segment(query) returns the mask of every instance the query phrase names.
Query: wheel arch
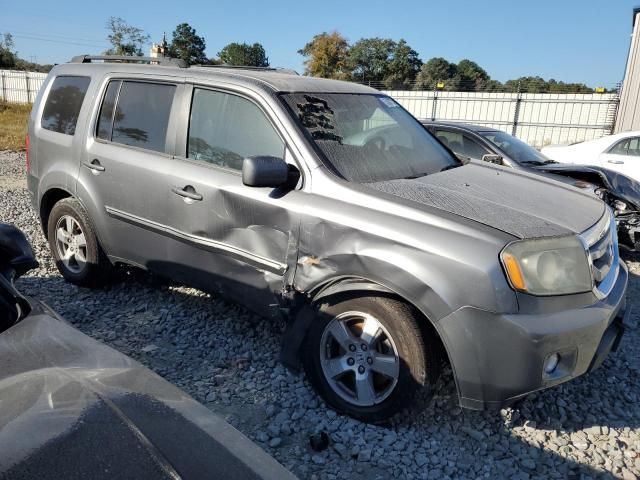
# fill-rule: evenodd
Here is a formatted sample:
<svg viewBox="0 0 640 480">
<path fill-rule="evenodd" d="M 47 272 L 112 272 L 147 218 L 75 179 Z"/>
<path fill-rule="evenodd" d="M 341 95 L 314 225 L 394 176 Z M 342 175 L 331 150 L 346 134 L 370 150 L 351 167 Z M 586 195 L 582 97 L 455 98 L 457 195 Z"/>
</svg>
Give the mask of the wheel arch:
<svg viewBox="0 0 640 480">
<path fill-rule="evenodd" d="M 394 288 L 361 276 L 343 276 L 328 280 L 317 286 L 308 294 L 312 305 L 316 305 L 323 299 L 333 296 L 348 294 L 358 294 L 367 295 L 372 293 L 391 297 L 408 305 L 415 310 L 420 317 L 421 321 L 419 322 L 423 335 L 434 335 L 440 344 L 442 349 L 441 353 L 445 356 L 445 360 L 450 364 L 450 357 L 443 338 L 430 314 L 413 301 Z"/>
<path fill-rule="evenodd" d="M 42 196 L 39 203 L 39 214 L 42 228 L 45 238 L 48 239 L 48 229 L 47 227 L 50 214 L 56 203 L 63 199 L 73 197 L 72 193 L 65 189 L 60 187 L 51 187 Z"/>
<path fill-rule="evenodd" d="M 326 280 L 306 293 L 303 304 L 295 311 L 293 318 L 290 318 L 289 325 L 285 332 L 282 344 L 281 360 L 289 367 L 298 370 L 300 366 L 300 350 L 319 304 L 331 297 L 348 294 L 377 295 L 388 296 L 407 304 L 421 317 L 419 323 L 423 336 L 433 335 L 440 347 L 439 353 L 444 361 L 453 368 L 450 355 L 443 337 L 436 324 L 429 315 L 414 302 L 394 288 L 374 280 L 358 275 L 345 275 Z"/>
</svg>

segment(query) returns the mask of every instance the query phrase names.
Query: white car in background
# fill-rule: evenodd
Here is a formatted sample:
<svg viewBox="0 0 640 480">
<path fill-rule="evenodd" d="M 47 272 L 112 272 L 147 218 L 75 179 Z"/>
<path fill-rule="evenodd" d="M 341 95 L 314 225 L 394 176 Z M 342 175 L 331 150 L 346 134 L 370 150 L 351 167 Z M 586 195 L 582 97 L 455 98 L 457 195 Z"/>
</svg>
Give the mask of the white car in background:
<svg viewBox="0 0 640 480">
<path fill-rule="evenodd" d="M 604 168 L 618 172 L 640 182 L 640 130 L 612 135 L 589 141 L 582 142 L 570 145 L 553 145 L 542 148 L 541 152 L 551 159 L 563 163 L 568 163 L 598 166 Z"/>
</svg>

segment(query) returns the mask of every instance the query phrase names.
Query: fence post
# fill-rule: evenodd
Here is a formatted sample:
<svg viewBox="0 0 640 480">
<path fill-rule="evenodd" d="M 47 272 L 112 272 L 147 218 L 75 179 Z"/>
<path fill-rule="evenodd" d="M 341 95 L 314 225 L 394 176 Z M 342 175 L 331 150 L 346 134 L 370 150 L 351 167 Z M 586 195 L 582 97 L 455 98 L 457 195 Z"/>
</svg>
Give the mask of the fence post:
<svg viewBox="0 0 640 480">
<path fill-rule="evenodd" d="M 434 121 L 436 120 L 437 102 L 438 101 L 437 84 L 434 84 L 433 95 L 434 93 L 433 100 L 432 111 L 431 120 Z"/>
<path fill-rule="evenodd" d="M 517 87 L 517 91 L 516 104 L 515 108 L 514 115 L 512 130 L 512 136 L 516 136 L 518 124 L 519 119 L 520 107 L 522 101 L 521 86 L 520 82 L 518 82 Z"/>
<path fill-rule="evenodd" d="M 27 103 L 31 103 L 30 100 L 30 87 L 29 76 L 29 72 L 25 71 L 25 83 L 26 89 Z"/>
<path fill-rule="evenodd" d="M 2 87 L 2 97 L 3 101 L 6 101 L 7 100 L 6 95 L 6 79 L 4 70 L 1 71 Z"/>
</svg>

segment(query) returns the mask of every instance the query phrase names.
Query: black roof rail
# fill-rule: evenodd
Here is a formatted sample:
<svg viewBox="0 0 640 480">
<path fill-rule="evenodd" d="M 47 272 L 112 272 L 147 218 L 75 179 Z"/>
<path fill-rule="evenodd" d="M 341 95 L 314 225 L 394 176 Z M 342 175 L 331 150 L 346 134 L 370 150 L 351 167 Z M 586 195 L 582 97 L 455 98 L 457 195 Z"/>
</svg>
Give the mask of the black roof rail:
<svg viewBox="0 0 640 480">
<path fill-rule="evenodd" d="M 95 60 L 100 60 L 107 63 L 111 62 L 118 63 L 122 62 L 155 64 L 163 66 L 174 66 L 182 68 L 187 68 L 188 66 L 184 60 L 175 58 L 165 57 L 145 57 L 135 56 L 113 55 L 80 55 L 72 57 L 70 63 L 91 63 Z"/>
<path fill-rule="evenodd" d="M 276 67 L 267 67 L 249 66 L 245 66 L 222 64 L 197 64 L 191 66 L 196 67 L 215 68 L 234 69 L 242 70 L 261 71 L 271 71 L 281 73 L 291 74 L 295 75 L 299 75 L 297 71 L 291 69 Z"/>
</svg>

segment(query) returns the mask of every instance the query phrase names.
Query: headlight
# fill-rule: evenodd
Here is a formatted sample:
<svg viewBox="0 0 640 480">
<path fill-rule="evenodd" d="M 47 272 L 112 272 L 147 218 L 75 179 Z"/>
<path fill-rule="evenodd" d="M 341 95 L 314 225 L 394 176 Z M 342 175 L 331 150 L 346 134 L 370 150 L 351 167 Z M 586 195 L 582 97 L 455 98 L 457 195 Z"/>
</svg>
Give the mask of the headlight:
<svg viewBox="0 0 640 480">
<path fill-rule="evenodd" d="M 501 260 L 510 283 L 514 289 L 534 295 L 546 296 L 578 293 L 592 291 L 592 278 L 586 250 L 581 241 L 575 236 L 559 237 L 517 241 L 507 245 L 501 253 Z"/>
</svg>

